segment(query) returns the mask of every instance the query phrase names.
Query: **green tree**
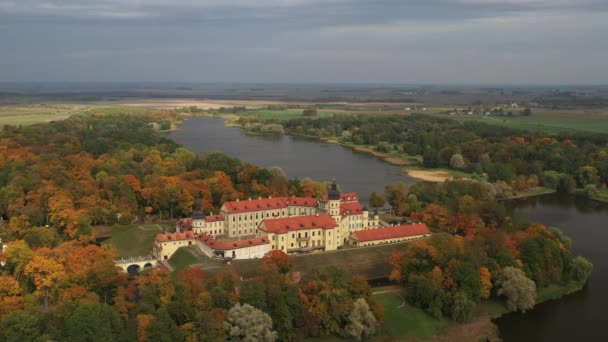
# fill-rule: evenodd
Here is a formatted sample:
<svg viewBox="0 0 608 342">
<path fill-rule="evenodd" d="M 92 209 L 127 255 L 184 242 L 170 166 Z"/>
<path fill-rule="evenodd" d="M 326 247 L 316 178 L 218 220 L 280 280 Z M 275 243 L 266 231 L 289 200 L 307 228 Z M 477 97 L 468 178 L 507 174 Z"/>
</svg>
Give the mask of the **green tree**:
<svg viewBox="0 0 608 342">
<path fill-rule="evenodd" d="M 0 341 L 12 342 L 35 341 L 40 335 L 40 326 L 37 318 L 23 311 L 20 310 L 11 312 L 0 321 Z"/>
<path fill-rule="evenodd" d="M 585 258 L 581 256 L 576 256 L 578 257 L 573 258 L 571 262 L 569 267 L 570 275 L 573 280 L 582 284 L 586 283 L 591 274 L 593 270 L 593 264 Z"/>
<path fill-rule="evenodd" d="M 524 312 L 533 308 L 535 304 L 536 296 L 536 285 L 531 279 L 527 278 L 525 274 L 522 270 L 512 267 L 505 267 L 501 273 L 497 281 L 498 295 L 505 296 L 507 300 L 507 306 L 510 310 L 515 311 L 519 310 Z"/>
<path fill-rule="evenodd" d="M 106 304 L 85 304 L 78 306 L 66 320 L 66 340 L 82 342 L 83 341 L 114 341 L 121 328 L 121 321 L 118 312 L 112 307 Z"/>
<path fill-rule="evenodd" d="M 267 311 L 266 300 L 266 296 L 264 284 L 258 281 L 251 279 L 242 282 L 240 289 L 240 302 L 244 304 L 249 304 L 263 311 Z"/>
<path fill-rule="evenodd" d="M 352 310 L 349 315 L 347 320 L 348 322 L 344 330 L 344 334 L 347 336 L 352 337 L 358 341 L 369 338 L 375 334 L 376 328 L 376 320 L 368 304 L 364 298 L 358 298 L 355 302 Z"/>
<path fill-rule="evenodd" d="M 451 307 L 451 318 L 458 322 L 465 322 L 471 319 L 476 304 L 465 291 L 458 291 L 453 297 L 453 301 Z"/>
<path fill-rule="evenodd" d="M 277 332 L 272 330 L 272 320 L 269 315 L 259 310 L 248 304 L 240 305 L 238 303 L 229 310 L 224 326 L 227 340 L 229 341 L 272 342 L 277 339 Z"/>
<path fill-rule="evenodd" d="M 148 340 L 150 341 L 167 342 L 182 341 L 183 339 L 182 333 L 180 331 L 165 309 L 161 308 L 157 312 L 154 320 L 150 324 L 147 330 L 148 336 Z"/>
</svg>

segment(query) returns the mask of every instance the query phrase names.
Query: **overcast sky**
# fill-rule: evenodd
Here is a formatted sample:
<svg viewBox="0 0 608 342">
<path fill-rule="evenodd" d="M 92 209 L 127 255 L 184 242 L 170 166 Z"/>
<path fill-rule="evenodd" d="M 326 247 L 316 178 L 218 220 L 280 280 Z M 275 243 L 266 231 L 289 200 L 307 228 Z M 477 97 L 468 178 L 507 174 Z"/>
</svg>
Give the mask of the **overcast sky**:
<svg viewBox="0 0 608 342">
<path fill-rule="evenodd" d="M 0 81 L 159 81 L 228 82 L 346 82 L 479 84 L 608 84 L 608 0 L 210 0 L 0 0 Z"/>
</svg>

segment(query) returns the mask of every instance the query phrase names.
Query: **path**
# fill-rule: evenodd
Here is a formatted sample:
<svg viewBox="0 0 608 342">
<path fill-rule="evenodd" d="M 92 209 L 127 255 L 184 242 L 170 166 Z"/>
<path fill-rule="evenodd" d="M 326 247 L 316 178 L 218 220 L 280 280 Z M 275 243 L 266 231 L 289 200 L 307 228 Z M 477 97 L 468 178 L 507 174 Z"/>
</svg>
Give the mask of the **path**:
<svg viewBox="0 0 608 342">
<path fill-rule="evenodd" d="M 406 302 L 401 293 L 403 289 L 397 286 L 392 286 L 388 288 L 389 289 L 372 292 L 372 295 L 376 295 L 386 293 L 394 293 L 398 295 L 402 302 L 400 304 L 397 308 L 401 308 L 405 306 Z"/>
</svg>

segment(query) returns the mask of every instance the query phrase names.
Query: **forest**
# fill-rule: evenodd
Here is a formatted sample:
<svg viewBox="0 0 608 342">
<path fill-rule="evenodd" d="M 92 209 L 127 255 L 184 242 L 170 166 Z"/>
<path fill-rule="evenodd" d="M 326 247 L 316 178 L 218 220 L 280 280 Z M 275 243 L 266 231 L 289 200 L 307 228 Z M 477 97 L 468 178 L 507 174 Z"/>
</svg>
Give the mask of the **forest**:
<svg viewBox="0 0 608 342">
<path fill-rule="evenodd" d="M 340 337 L 365 340 L 381 331 L 385 313 L 364 278 L 327 264 L 300 278 L 285 253 L 274 251 L 264 256 L 262 271 L 252 279 L 243 279 L 230 265 L 211 276 L 194 267 L 173 275 L 157 268 L 130 279 L 114 266 L 115 250 L 97 244 L 91 226 L 145 222 L 151 219 L 172 219 L 190 214 L 194 199 L 200 195 L 205 211 L 217 211 L 222 202 L 248 196 L 292 195 L 317 197 L 325 193 L 324 185 L 310 180 L 289 180 L 279 168 L 265 170 L 215 152 L 200 156 L 163 137 L 152 124 L 170 118 L 172 114 L 153 111 L 145 115 L 79 115 L 63 121 L 25 127 L 6 126 L 0 139 L 0 236 L 7 247 L 0 256 L 3 262 L 0 278 L 0 341 L 31 341 L 54 340 L 79 341 L 205 341 L 242 340 L 246 335 L 262 341 L 295 341 L 310 337 Z M 558 287 L 563 294 L 581 288 L 591 274 L 592 266 L 586 259 L 570 254 L 571 241 L 558 230 L 527 222 L 514 222 L 484 182 L 459 180 L 442 184 L 423 183 L 387 185 L 384 197 L 397 213 L 426 223 L 437 232 L 432 238 L 405 245 L 387 261 L 393 268 L 389 278 L 404 287 L 407 301 L 434 316 L 465 322 L 472 318 L 477 305 L 488 299 L 505 304 L 509 310 L 530 310 L 543 296 L 543 289 Z"/>
<path fill-rule="evenodd" d="M 580 193 L 592 198 L 608 201 L 608 192 L 606 188 L 608 181 L 608 135 L 599 133 L 565 131 L 555 135 L 507 128 L 473 121 L 460 122 L 450 119 L 418 114 L 408 115 L 366 115 L 338 114 L 331 117 L 311 118 L 298 118 L 282 121 L 270 119 L 262 120 L 267 124 L 280 124 L 288 134 L 312 136 L 321 138 L 336 137 L 341 144 L 372 146 L 376 151 L 413 157 L 420 156 L 422 166 L 426 168 L 446 168 L 466 172 L 479 179 L 486 177 L 490 182 L 498 183 L 507 190 L 523 190 L 538 185 L 566 193 Z M 252 121 L 262 121 L 258 118 L 240 118 L 240 124 L 244 126 Z"/>
</svg>

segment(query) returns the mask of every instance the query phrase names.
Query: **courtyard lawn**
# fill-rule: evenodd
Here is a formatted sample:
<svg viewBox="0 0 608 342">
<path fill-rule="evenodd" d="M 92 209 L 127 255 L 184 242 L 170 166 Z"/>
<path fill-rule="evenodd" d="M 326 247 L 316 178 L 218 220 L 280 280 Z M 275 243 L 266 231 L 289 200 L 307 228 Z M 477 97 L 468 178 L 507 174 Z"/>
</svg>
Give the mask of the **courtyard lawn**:
<svg viewBox="0 0 608 342">
<path fill-rule="evenodd" d="M 169 260 L 169 263 L 174 270 L 174 272 L 180 271 L 195 265 L 205 269 L 219 268 L 223 265 L 221 263 L 208 257 L 204 255 L 199 251 L 197 246 L 190 246 L 188 247 L 183 247 L 178 249 Z"/>
<path fill-rule="evenodd" d="M 148 224 L 150 225 L 110 227 L 110 237 L 102 242 L 102 244 L 108 244 L 113 246 L 117 250 L 120 257 L 129 257 L 150 255 L 152 249 L 154 240 L 157 234 L 162 233 L 162 227 L 155 224 Z"/>
<path fill-rule="evenodd" d="M 446 320 L 438 320 L 432 317 L 422 309 L 417 308 L 405 303 L 401 295 L 397 292 L 387 292 L 374 295 L 384 305 L 385 323 L 379 335 L 394 337 L 406 337 L 429 338 L 440 334 L 453 323 Z"/>
</svg>

